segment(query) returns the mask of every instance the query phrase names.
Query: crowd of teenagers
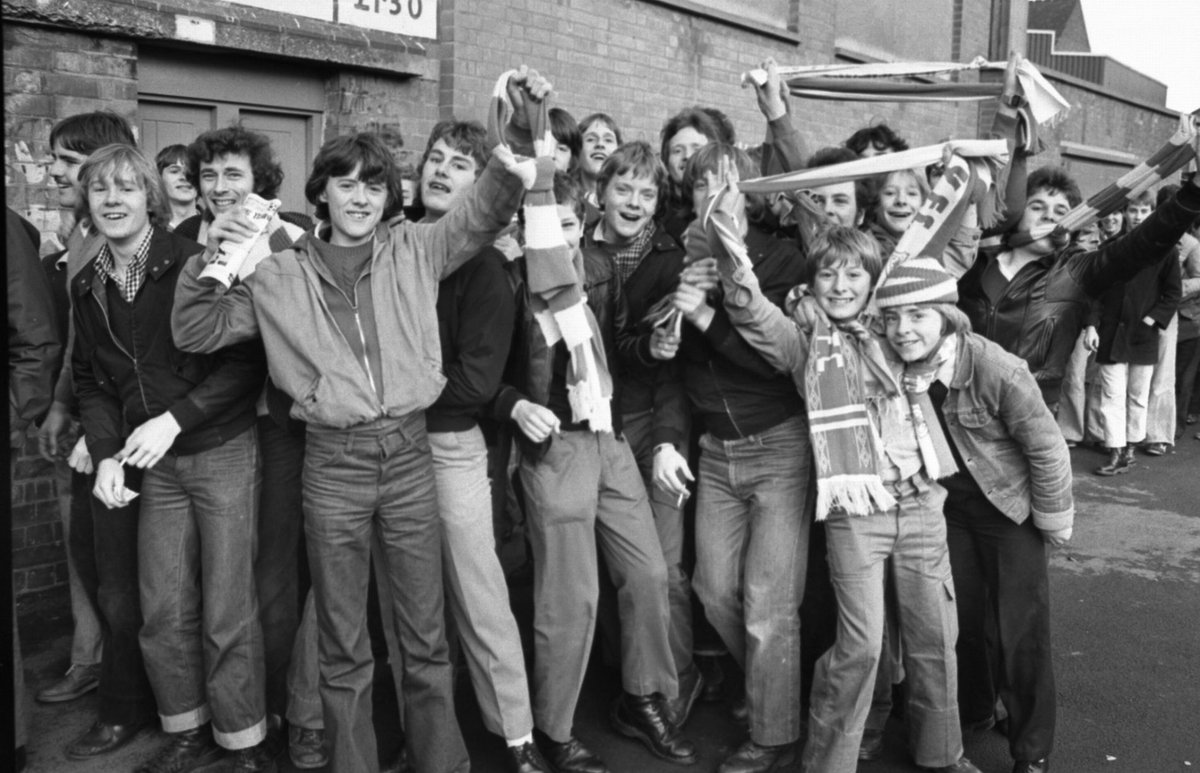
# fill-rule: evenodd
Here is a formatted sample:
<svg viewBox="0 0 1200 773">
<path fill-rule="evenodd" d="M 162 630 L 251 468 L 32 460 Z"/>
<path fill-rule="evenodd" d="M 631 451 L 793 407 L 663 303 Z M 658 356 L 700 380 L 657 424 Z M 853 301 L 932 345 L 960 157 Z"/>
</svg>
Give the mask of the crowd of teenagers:
<svg viewBox="0 0 1200 773">
<path fill-rule="evenodd" d="M 463 772 L 471 766 L 455 712 L 454 669 L 469 678 L 481 717 L 512 772 L 603 773 L 610 768 L 573 730 L 593 645 L 621 685 L 608 717 L 613 729 L 681 767 L 698 761 L 687 723 L 698 700 L 725 701 L 746 738 L 719 766 L 720 773 L 847 772 L 880 756 L 889 715 L 906 724 L 911 761 L 922 770 L 973 773 L 962 736 L 995 727 L 1007 735 L 1015 772 L 1047 772 L 1056 731 L 1047 552 L 1071 539 L 1074 510 L 1068 441 L 1096 440 L 1112 451 L 1102 474 L 1128 471 L 1139 443 L 1152 455 L 1168 451 L 1190 421 L 1200 346 L 1200 178 L 1136 199 L 1098 230 L 1034 237 L 1082 200 L 1077 184 L 1059 167 L 1015 172 L 996 247 L 981 247 L 976 214 L 968 207 L 944 253 L 887 262 L 930 193 L 932 167 L 769 195 L 740 192 L 739 181 L 907 149 L 897 131 L 881 123 L 854 132 L 842 146 L 806 151 L 774 62 L 756 98 L 768 124 L 764 143 L 740 144 L 721 109 L 688 106 L 663 123 L 660 147 L 622 139 L 621 121 L 599 111 L 581 119 L 549 105 L 550 83 L 525 67 L 508 77 L 503 126 L 448 119 L 433 128 L 418 169 L 403 170 L 380 137 L 360 132 L 326 140 L 303 187 L 315 215 L 276 211 L 261 230 L 242 207 L 249 194 L 275 199 L 283 177 L 267 136 L 233 125 L 144 157 L 125 118 L 100 111 L 61 119 L 48 136 L 60 207 L 77 215 L 63 250 L 38 261 L 38 239 L 8 210 L 10 328 L 33 342 L 26 356 L 11 355 L 14 448 L 36 420 L 40 453 L 56 463 L 71 570 L 72 668 L 36 698 L 64 702 L 98 689 L 96 722 L 64 749 L 71 760 L 106 756 L 157 723 L 166 739 L 137 773 L 183 773 L 228 757 L 235 772 L 272 771 L 283 753 L 301 770 Z M 375 652 L 386 651 L 402 709 L 403 759 L 381 761 L 372 714 Z M 522 642 L 497 546 L 516 539 L 532 565 L 533 638 Z M 205 275 L 224 248 L 250 245 L 229 284 Z M 371 617 L 387 643 L 373 647 Z"/>
</svg>

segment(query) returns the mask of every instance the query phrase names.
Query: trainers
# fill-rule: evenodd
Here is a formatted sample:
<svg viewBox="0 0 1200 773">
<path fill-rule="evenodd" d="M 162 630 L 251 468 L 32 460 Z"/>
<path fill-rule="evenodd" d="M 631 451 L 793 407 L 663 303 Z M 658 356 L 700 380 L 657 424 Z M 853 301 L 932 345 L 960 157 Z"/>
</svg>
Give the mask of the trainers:
<svg viewBox="0 0 1200 773">
<path fill-rule="evenodd" d="M 687 724 L 695 704 L 704 690 L 704 678 L 698 667 L 694 663 L 690 668 L 679 674 L 678 685 L 679 694 L 677 698 L 668 700 L 666 707 L 669 719 L 677 726 L 681 728 Z"/>
<path fill-rule="evenodd" d="M 269 748 L 269 743 L 265 740 L 256 745 L 233 751 L 233 758 L 232 773 L 276 773 L 277 765 L 274 756 Z"/>
<path fill-rule="evenodd" d="M 66 673 L 63 679 L 40 691 L 35 696 L 37 701 L 44 703 L 68 702 L 76 699 L 97 688 L 99 682 L 100 664 L 84 665 L 72 664 Z"/>
<path fill-rule="evenodd" d="M 1168 453 L 1169 448 L 1167 443 L 1163 442 L 1155 442 L 1153 443 L 1149 443 L 1143 446 L 1144 453 L 1150 456 L 1162 456 Z"/>
<path fill-rule="evenodd" d="M 296 768 L 304 770 L 320 768 L 328 765 L 328 753 L 325 743 L 325 737 L 323 729 L 312 729 L 291 725 L 288 730 L 288 745 L 289 757 Z"/>
<path fill-rule="evenodd" d="M 135 769 L 135 773 L 188 773 L 211 764 L 221 758 L 223 751 L 213 740 L 210 725 L 206 723 L 200 727 L 185 731 L 168 734 L 168 742 L 152 759 Z"/>
</svg>

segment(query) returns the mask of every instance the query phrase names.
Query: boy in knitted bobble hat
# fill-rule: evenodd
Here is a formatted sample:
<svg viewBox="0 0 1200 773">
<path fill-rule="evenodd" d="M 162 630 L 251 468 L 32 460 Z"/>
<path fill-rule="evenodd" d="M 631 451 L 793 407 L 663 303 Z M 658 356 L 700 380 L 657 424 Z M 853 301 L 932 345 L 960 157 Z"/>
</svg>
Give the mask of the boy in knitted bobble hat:
<svg viewBox="0 0 1200 773">
<path fill-rule="evenodd" d="M 1016 771 L 1045 771 L 1054 736 L 1055 696 L 1050 643 L 1047 545 L 1060 547 L 1070 538 L 1073 520 L 1072 477 L 1067 447 L 1025 361 L 971 331 L 969 322 L 956 305 L 956 284 L 935 259 L 919 258 L 900 264 L 878 288 L 876 299 L 882 312 L 889 349 L 903 362 L 902 382 L 906 390 L 927 394 L 957 462 L 958 472 L 939 481 L 946 490 L 945 516 L 960 632 L 957 646 L 959 683 L 971 689 L 960 691 L 960 713 L 965 724 L 991 717 L 994 695 L 984 633 L 989 617 L 996 627 L 1002 671 L 1011 676 L 1003 697 L 1009 714 L 1008 734 Z"/>
</svg>

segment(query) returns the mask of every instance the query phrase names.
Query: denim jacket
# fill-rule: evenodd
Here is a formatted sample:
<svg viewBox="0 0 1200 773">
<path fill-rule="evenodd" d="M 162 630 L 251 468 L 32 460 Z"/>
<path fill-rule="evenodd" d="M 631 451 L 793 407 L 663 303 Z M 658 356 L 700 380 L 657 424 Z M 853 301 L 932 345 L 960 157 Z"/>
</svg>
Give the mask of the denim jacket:
<svg viewBox="0 0 1200 773">
<path fill-rule="evenodd" d="M 1066 444 L 1025 362 L 977 334 L 962 334 L 953 376 L 943 410 L 953 441 L 970 473 L 990 502 L 1018 524 L 1032 515 L 1037 528 L 1053 532 L 1072 525 L 1074 513 L 1070 460 Z M 763 296 L 752 272 L 743 268 L 732 269 L 722 261 L 720 265 L 725 292 L 725 306 L 739 333 L 777 369 L 792 374 L 798 388 L 802 388 L 808 347 L 806 337 L 792 320 Z"/>
<path fill-rule="evenodd" d="M 1069 451 L 1054 418 L 1041 397 L 1038 384 L 1025 361 L 975 333 L 960 334 L 957 359 L 943 411 L 952 440 L 976 483 L 994 506 L 1018 524 L 1031 516 L 1039 529 L 1052 532 L 1073 526 L 1074 509 Z"/>
</svg>

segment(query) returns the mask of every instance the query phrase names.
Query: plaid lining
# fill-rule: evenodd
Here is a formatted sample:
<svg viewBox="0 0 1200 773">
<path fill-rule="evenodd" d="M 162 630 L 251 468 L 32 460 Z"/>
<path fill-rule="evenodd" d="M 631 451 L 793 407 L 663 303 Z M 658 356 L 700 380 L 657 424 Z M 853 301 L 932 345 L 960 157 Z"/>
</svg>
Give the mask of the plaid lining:
<svg viewBox="0 0 1200 773">
<path fill-rule="evenodd" d="M 125 302 L 132 303 L 145 279 L 148 253 L 154 227 L 150 226 L 135 252 L 123 275 L 118 275 L 115 268 L 115 262 L 108 241 L 104 242 L 96 259 L 96 271 L 98 275 L 105 276 L 113 281 Z"/>
</svg>

